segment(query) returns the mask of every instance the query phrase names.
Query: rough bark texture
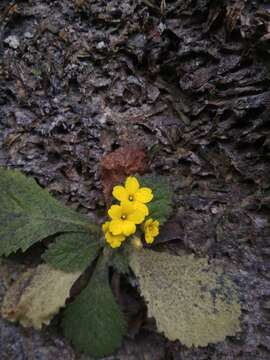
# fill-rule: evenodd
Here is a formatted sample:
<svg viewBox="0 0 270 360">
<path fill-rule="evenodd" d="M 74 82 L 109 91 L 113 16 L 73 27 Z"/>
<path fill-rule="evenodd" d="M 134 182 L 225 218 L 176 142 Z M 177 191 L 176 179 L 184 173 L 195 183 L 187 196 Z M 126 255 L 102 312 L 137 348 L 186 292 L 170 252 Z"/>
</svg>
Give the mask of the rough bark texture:
<svg viewBox="0 0 270 360">
<path fill-rule="evenodd" d="M 111 359 L 155 359 L 192 360 L 269 359 L 270 355 L 270 236 L 268 223 L 270 208 L 270 139 L 269 135 L 270 81 L 269 63 L 270 53 L 270 6 L 266 0 L 245 1 L 241 0 L 163 0 L 113 0 L 107 1 L 69 0 L 53 1 L 35 0 L 11 2 L 3 0 L 1 4 L 0 41 L 0 165 L 13 167 L 33 176 L 66 204 L 94 217 L 104 212 L 104 201 L 101 188 L 99 162 L 102 155 L 136 140 L 139 147 L 148 147 L 151 160 L 151 171 L 168 176 L 174 184 L 175 196 L 175 216 L 160 241 L 171 240 L 168 246 L 176 252 L 183 251 L 208 256 L 223 263 L 239 286 L 243 312 L 241 335 L 204 348 L 188 349 L 177 342 L 172 344 L 144 327 L 133 340 L 127 340 L 119 354 Z M 78 355 L 60 338 L 46 332 L 29 332 L 0 320 L 0 356 L 2 360 L 35 359 L 75 359 Z"/>
</svg>

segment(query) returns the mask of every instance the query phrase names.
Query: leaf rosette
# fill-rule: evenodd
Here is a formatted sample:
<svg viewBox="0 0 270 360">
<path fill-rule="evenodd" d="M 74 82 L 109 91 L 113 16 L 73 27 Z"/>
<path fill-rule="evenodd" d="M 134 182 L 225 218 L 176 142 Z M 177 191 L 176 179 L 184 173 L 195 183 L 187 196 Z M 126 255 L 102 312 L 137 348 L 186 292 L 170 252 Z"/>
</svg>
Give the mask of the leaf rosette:
<svg viewBox="0 0 270 360">
<path fill-rule="evenodd" d="M 172 212 L 173 188 L 161 177 L 152 175 L 138 176 L 127 176 L 122 184 L 115 184 L 111 193 L 115 201 L 108 210 L 108 219 L 102 226 L 92 223 L 84 216 L 64 206 L 38 185 L 35 180 L 19 172 L 0 168 L 0 255 L 7 256 L 19 250 L 24 252 L 36 243 L 46 239 L 47 248 L 42 255 L 42 259 L 45 263 L 23 273 L 7 291 L 1 311 L 2 315 L 10 321 L 18 321 L 24 326 L 33 326 L 38 329 L 49 323 L 53 317 L 61 308 L 66 307 L 63 312 L 62 327 L 65 335 L 77 349 L 95 357 L 102 357 L 110 354 L 120 347 L 127 328 L 126 321 L 120 306 L 115 298 L 110 285 L 111 268 L 129 281 L 133 272 L 137 278 L 141 293 L 147 303 L 149 316 L 156 318 L 157 330 L 164 333 L 170 340 L 179 340 L 187 346 L 205 346 L 209 343 L 221 341 L 228 335 L 233 336 L 240 328 L 240 307 L 237 297 L 237 291 L 232 281 L 220 270 L 209 265 L 207 259 L 199 259 L 189 256 L 175 256 L 146 249 L 159 237 L 159 229 L 169 218 Z M 80 284 L 77 296 L 71 290 Z M 105 195 L 108 201 L 108 183 Z"/>
</svg>

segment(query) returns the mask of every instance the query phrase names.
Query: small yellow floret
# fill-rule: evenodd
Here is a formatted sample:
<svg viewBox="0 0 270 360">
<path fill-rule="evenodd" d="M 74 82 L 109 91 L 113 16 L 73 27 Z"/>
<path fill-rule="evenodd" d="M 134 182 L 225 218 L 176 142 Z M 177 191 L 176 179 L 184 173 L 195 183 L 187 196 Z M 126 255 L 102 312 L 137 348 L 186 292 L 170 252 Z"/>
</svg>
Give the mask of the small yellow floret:
<svg viewBox="0 0 270 360">
<path fill-rule="evenodd" d="M 153 243 L 154 239 L 159 233 L 159 221 L 151 219 L 147 219 L 143 226 L 143 227 L 145 234 L 145 240 L 147 244 L 149 244 Z"/>
<path fill-rule="evenodd" d="M 142 212 L 143 212 L 146 217 L 149 213 L 148 207 L 145 204 L 150 202 L 153 198 L 153 194 L 151 189 L 146 187 L 140 188 L 140 185 L 136 177 L 129 176 L 125 182 L 125 186 L 115 186 L 113 189 L 113 196 L 118 200 L 122 202 L 127 202 L 131 204 L 136 208 Z"/>
<path fill-rule="evenodd" d="M 136 232 L 136 224 L 141 224 L 145 218 L 145 214 L 133 205 L 128 202 L 121 202 L 120 205 L 112 205 L 110 209 L 108 210 L 108 214 L 112 220 L 111 221 L 109 227 L 110 232 L 114 235 L 118 235 L 122 234 L 128 236 Z"/>
<path fill-rule="evenodd" d="M 110 222 L 108 221 L 102 225 L 102 229 L 105 235 L 106 242 L 113 248 L 115 248 L 120 247 L 122 243 L 125 239 L 125 236 L 123 235 L 114 235 L 110 232 L 109 228 L 110 226 Z"/>
</svg>

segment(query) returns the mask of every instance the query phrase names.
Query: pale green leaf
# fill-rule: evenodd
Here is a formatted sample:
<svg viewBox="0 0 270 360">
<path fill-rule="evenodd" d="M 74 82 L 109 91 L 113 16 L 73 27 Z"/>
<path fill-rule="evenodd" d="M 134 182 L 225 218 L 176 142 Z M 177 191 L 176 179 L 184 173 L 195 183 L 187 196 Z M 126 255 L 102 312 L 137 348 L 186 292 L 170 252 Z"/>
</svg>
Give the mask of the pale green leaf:
<svg viewBox="0 0 270 360">
<path fill-rule="evenodd" d="M 124 319 L 121 311 L 115 300 L 110 287 L 108 279 L 108 270 L 105 264 L 101 262 L 92 277 L 89 284 L 71 304 L 65 310 L 62 324 L 65 336 L 71 341 L 77 350 L 82 351 L 93 356 L 98 357 L 109 355 L 121 346 L 123 336 L 126 328 Z"/>
<path fill-rule="evenodd" d="M 4 301 L 1 310 L 1 315 L 5 318 L 11 321 L 18 321 L 25 327 L 33 327 L 40 330 L 43 324 L 48 325 L 55 314 L 59 312 L 60 308 L 65 306 L 66 299 L 70 296 L 70 289 L 81 274 L 81 272 L 66 273 L 60 270 L 56 270 L 45 264 L 42 264 L 35 268 L 28 270 L 19 276 L 17 280 L 11 286 L 5 295 Z"/>
<path fill-rule="evenodd" d="M 47 190 L 41 188 L 33 178 L 28 177 L 17 171 L 7 170 L 0 167 L 0 255 L 7 255 L 20 249 L 24 251 L 36 242 L 41 240 L 51 235 L 62 232 L 91 231 L 98 231 L 96 226 L 88 223 L 87 219 L 72 210 L 65 207 L 51 196 Z"/>
<path fill-rule="evenodd" d="M 66 272 L 83 271 L 87 268 L 96 257 L 100 248 L 100 242 L 97 236 L 93 235 L 89 233 L 76 233 L 71 232 L 60 234 L 56 239 L 56 241 L 49 245 L 49 247 L 43 255 L 42 258 L 50 265 L 55 268 L 62 270 Z"/>
<path fill-rule="evenodd" d="M 220 269 L 209 265 L 206 258 L 197 259 L 192 256 L 176 256 L 165 253 L 160 253 L 149 250 L 142 250 L 132 253 L 130 265 L 138 279 L 141 292 L 147 303 L 149 317 L 155 317 L 158 330 L 166 335 L 171 341 L 180 340 L 185 346 L 206 346 L 210 343 L 215 343 L 224 340 L 226 336 L 234 336 L 240 329 L 240 318 L 241 310 L 234 284 Z"/>
</svg>

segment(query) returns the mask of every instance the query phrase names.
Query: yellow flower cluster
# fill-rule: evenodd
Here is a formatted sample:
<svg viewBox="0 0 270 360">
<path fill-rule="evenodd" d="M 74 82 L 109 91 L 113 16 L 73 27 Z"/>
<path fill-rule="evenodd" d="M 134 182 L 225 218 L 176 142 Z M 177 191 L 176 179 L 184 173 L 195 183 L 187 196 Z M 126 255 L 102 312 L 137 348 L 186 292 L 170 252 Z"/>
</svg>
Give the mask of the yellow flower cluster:
<svg viewBox="0 0 270 360">
<path fill-rule="evenodd" d="M 129 236 L 136 232 L 136 225 L 144 223 L 142 227 L 145 234 L 145 241 L 149 244 L 153 242 L 155 236 L 157 236 L 159 232 L 159 222 L 152 219 L 147 219 L 145 222 L 145 217 L 149 215 L 149 210 L 147 205 L 153 198 L 153 194 L 151 189 L 146 187 L 140 187 L 138 180 L 134 177 L 128 177 L 125 182 L 125 186 L 118 185 L 113 188 L 113 195 L 120 203 L 117 205 L 112 205 L 108 211 L 108 214 L 111 220 L 104 223 L 102 227 L 107 243 L 113 248 L 120 247 L 123 241 Z"/>
</svg>

